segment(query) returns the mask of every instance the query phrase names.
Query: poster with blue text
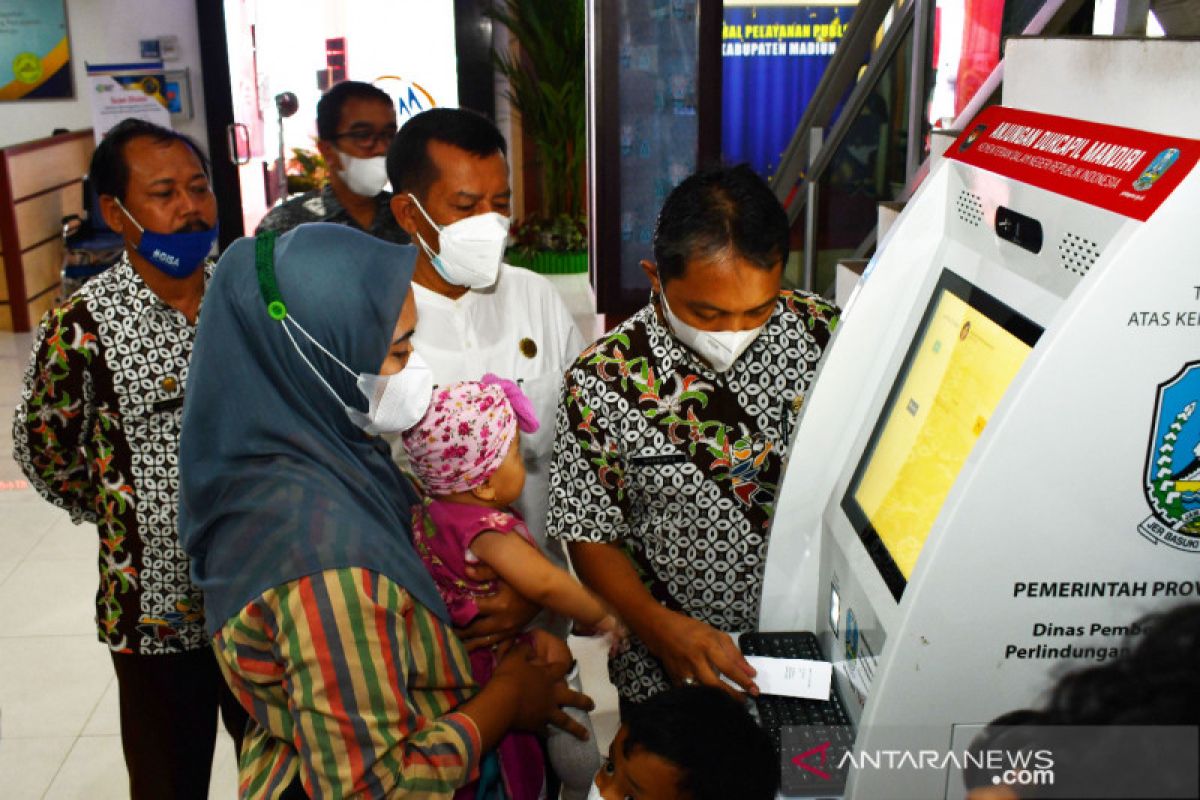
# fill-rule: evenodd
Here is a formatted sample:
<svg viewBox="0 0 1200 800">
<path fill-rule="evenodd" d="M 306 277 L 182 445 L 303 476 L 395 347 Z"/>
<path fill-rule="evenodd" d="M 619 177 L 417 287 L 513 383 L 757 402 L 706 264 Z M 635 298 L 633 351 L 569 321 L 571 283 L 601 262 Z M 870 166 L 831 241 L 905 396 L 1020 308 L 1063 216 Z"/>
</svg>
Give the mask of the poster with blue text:
<svg viewBox="0 0 1200 800">
<path fill-rule="evenodd" d="M 723 77 L 722 150 L 726 163 L 748 162 L 762 177 L 772 176 L 796 126 L 844 35 L 856 3 L 851 2 L 835 5 L 819 2 L 790 5 L 764 5 L 725 3 L 722 42 Z"/>
<path fill-rule="evenodd" d="M 148 121 L 166 128 L 171 128 L 167 81 L 162 61 L 147 61 L 121 64 L 86 64 L 92 102 L 93 134 L 98 145 L 108 131 L 123 120 L 131 117 Z"/>
<path fill-rule="evenodd" d="M 70 63 L 70 53 L 64 0 L 0 0 L 0 101 L 72 98 L 74 94 Z"/>
</svg>

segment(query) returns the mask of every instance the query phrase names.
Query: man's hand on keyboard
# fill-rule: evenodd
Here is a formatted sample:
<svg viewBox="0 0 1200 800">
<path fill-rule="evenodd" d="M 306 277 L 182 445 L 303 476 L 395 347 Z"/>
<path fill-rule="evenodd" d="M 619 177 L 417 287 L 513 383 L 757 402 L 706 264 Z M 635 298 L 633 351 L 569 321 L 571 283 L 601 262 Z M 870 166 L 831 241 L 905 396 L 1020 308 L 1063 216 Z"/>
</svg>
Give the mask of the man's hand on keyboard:
<svg viewBox="0 0 1200 800">
<path fill-rule="evenodd" d="M 670 678 L 677 684 L 697 683 L 718 687 L 740 699 L 740 693 L 721 680 L 722 673 L 751 695 L 758 695 L 758 688 L 753 679 L 755 671 L 745 659 L 731 637 L 705 623 L 682 614 L 662 609 L 663 613 L 643 638 L 649 648 L 664 664 Z"/>
</svg>

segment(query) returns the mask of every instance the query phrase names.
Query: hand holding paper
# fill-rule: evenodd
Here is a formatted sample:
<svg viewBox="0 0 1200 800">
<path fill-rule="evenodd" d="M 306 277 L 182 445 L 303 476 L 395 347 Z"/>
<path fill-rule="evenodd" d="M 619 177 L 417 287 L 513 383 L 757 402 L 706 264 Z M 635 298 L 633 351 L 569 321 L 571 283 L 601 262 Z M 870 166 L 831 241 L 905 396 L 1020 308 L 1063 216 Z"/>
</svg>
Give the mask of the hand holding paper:
<svg viewBox="0 0 1200 800">
<path fill-rule="evenodd" d="M 763 695 L 777 695 L 825 701 L 829 701 L 832 675 L 832 665 L 828 662 L 803 659 L 789 659 L 758 656 L 746 656 L 746 660 L 758 671 L 755 679 Z"/>
</svg>

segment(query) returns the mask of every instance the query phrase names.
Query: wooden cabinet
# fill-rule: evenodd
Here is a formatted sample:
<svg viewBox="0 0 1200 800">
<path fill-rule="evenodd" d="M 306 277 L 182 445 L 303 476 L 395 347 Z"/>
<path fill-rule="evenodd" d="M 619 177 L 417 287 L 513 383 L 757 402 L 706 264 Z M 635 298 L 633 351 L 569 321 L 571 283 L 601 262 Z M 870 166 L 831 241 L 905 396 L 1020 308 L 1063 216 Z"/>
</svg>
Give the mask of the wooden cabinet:
<svg viewBox="0 0 1200 800">
<path fill-rule="evenodd" d="M 80 214 L 82 208 L 82 180 L 88 168 L 94 145 L 92 131 L 88 129 L 46 138 L 0 149 L 0 262 L 3 266 L 4 280 L 0 286 L 0 330 L 28 331 L 55 302 L 59 290 L 63 248 L 61 219 L 68 214 Z"/>
</svg>

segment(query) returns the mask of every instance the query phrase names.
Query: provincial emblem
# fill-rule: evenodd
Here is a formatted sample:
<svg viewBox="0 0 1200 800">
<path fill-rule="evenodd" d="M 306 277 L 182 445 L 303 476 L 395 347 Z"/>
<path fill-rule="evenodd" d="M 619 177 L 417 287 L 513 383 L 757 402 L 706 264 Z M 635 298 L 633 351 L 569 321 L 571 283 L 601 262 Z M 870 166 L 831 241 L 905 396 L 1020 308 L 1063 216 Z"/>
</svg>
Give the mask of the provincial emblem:
<svg viewBox="0 0 1200 800">
<path fill-rule="evenodd" d="M 1134 190 L 1141 192 L 1150 189 L 1159 178 L 1177 161 L 1181 151 L 1176 148 L 1169 148 L 1159 153 L 1133 183 Z"/>
<path fill-rule="evenodd" d="M 1152 513 L 1138 527 L 1139 533 L 1156 543 L 1161 543 L 1185 552 L 1200 553 L 1200 414 L 1196 414 L 1200 399 L 1200 361 L 1187 363 L 1174 377 L 1158 386 L 1153 424 L 1143 479 L 1144 492 Z"/>
</svg>

